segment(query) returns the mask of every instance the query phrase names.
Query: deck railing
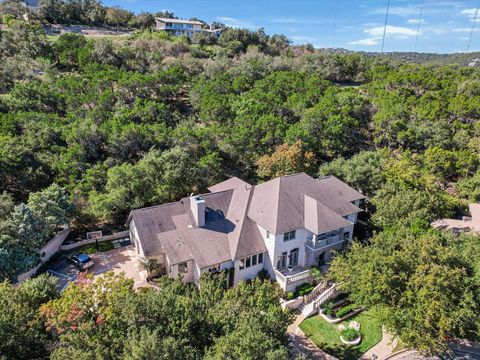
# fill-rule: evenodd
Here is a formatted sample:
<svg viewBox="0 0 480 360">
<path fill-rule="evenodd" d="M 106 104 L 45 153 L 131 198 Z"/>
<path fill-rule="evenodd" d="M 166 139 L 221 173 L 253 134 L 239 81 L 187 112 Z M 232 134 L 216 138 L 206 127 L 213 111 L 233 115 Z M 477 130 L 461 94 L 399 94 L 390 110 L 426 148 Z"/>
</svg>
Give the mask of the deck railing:
<svg viewBox="0 0 480 360">
<path fill-rule="evenodd" d="M 331 298 L 336 295 L 337 288 L 337 284 L 334 284 L 329 288 L 318 298 L 313 302 L 313 307 L 315 311 L 317 311 L 323 303 L 324 303 Z"/>
<path fill-rule="evenodd" d="M 279 283 L 282 289 L 284 290 L 288 289 L 290 285 L 311 280 L 311 278 L 310 269 L 305 269 L 307 270 L 291 275 L 285 275 L 279 271 L 280 270 L 274 269 L 277 280 Z"/>
<path fill-rule="evenodd" d="M 324 291 L 328 286 L 328 282 L 326 281 L 322 281 L 308 294 L 303 296 L 303 303 L 306 304 L 313 300 L 318 295 Z"/>
<path fill-rule="evenodd" d="M 322 239 L 316 239 L 318 240 L 313 239 L 309 239 L 306 243 L 307 246 L 314 249 L 319 249 L 325 247 L 331 246 L 337 244 L 342 243 L 344 240 L 340 238 L 340 235 L 335 235 L 337 236 L 333 236 Z"/>
</svg>

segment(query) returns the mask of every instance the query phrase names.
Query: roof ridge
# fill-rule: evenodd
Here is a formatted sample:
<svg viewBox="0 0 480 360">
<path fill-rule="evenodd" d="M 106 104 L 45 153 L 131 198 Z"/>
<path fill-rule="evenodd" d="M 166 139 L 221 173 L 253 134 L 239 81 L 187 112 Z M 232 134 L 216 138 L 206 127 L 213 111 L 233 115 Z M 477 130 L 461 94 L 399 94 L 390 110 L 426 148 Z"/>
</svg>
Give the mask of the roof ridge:
<svg viewBox="0 0 480 360">
<path fill-rule="evenodd" d="M 235 249 L 235 253 L 232 259 L 235 260 L 237 256 L 239 243 L 242 237 L 242 234 L 244 229 L 245 223 L 248 217 L 248 211 L 253 193 L 254 187 L 255 186 L 251 185 L 253 186 L 245 191 L 249 191 L 247 202 L 247 203 L 241 224 L 240 233 L 239 233 L 237 245 Z"/>
<path fill-rule="evenodd" d="M 307 196 L 311 198 L 317 202 L 318 203 L 322 205 L 332 211 L 336 214 L 343 217 L 342 215 L 337 212 L 337 211 L 326 204 L 320 200 L 310 195 L 306 192 L 305 191 L 305 196 Z"/>
<path fill-rule="evenodd" d="M 275 225 L 274 227 L 275 231 L 275 235 L 277 235 L 278 231 L 278 219 L 279 215 L 280 199 L 280 190 L 282 178 L 283 177 L 279 177 L 278 180 L 278 187 L 276 193 L 275 191 L 277 198 L 276 207 L 274 217 Z"/>
</svg>

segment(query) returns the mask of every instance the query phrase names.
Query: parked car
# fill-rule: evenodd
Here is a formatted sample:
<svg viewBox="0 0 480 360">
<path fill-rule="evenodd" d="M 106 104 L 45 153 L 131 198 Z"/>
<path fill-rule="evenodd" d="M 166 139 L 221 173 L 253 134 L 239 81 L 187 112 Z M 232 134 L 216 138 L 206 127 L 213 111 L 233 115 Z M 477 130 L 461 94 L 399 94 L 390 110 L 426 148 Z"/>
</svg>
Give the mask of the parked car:
<svg viewBox="0 0 480 360">
<path fill-rule="evenodd" d="M 67 261 L 75 265 L 78 269 L 82 271 L 87 269 L 94 265 L 94 263 L 92 259 L 86 254 L 82 253 L 78 254 L 76 254 L 68 256 L 67 257 Z"/>
</svg>

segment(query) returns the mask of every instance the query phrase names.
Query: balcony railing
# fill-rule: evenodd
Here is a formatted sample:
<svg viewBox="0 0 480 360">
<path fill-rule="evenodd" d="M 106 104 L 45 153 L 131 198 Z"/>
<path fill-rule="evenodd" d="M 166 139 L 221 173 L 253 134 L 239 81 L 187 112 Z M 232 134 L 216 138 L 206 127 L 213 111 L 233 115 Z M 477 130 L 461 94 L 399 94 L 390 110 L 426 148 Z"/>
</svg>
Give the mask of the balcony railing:
<svg viewBox="0 0 480 360">
<path fill-rule="evenodd" d="M 322 239 L 318 239 L 312 238 L 314 239 L 308 239 L 305 244 L 309 247 L 316 250 L 322 248 L 331 246 L 342 243 L 345 240 L 340 237 L 340 235 L 336 235 L 336 236 L 327 237 Z"/>
<path fill-rule="evenodd" d="M 305 270 L 301 269 L 294 272 L 290 275 L 283 273 L 277 269 L 274 269 L 277 281 L 280 285 L 282 289 L 286 291 L 288 289 L 294 284 L 299 285 L 310 280 L 311 280 L 311 276 L 309 268 Z"/>
</svg>

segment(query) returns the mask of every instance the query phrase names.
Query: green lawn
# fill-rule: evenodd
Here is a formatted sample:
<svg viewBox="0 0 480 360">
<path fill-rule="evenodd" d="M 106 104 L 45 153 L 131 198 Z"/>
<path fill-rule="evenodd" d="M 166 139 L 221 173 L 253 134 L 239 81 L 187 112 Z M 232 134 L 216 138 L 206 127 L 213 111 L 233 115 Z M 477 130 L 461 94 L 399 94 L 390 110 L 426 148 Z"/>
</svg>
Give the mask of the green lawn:
<svg viewBox="0 0 480 360">
<path fill-rule="evenodd" d="M 300 329 L 320 348 L 330 354 L 341 359 L 349 360 L 358 359 L 364 353 L 379 342 L 382 337 L 381 323 L 375 318 L 370 310 L 366 310 L 342 323 L 347 326 L 350 321 L 354 320 L 360 323 L 362 339 L 361 343 L 357 346 L 349 347 L 343 344 L 340 339 L 340 335 L 338 329 L 338 324 L 331 324 L 327 322 L 320 316 L 311 317 L 303 321 L 300 325 Z"/>
</svg>

